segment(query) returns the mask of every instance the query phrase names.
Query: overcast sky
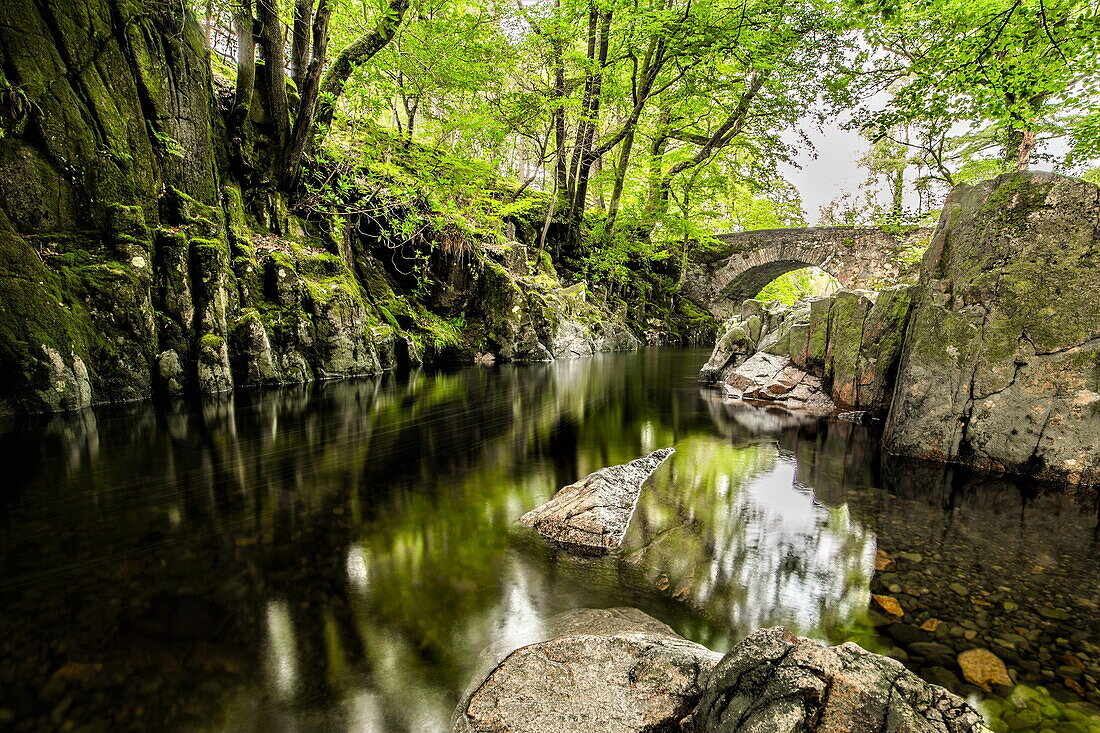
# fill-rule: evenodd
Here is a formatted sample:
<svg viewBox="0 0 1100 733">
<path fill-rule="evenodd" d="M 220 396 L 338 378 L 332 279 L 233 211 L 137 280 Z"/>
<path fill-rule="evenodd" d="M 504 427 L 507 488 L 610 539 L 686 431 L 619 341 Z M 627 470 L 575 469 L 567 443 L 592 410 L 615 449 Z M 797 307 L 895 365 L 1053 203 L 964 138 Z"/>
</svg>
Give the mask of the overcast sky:
<svg viewBox="0 0 1100 733">
<path fill-rule="evenodd" d="M 816 159 L 807 151 L 800 149 L 797 159 L 801 167 L 783 166 L 780 171 L 800 192 L 808 225 L 819 224 L 819 209 L 845 191 L 854 192 L 868 173 L 857 165 L 859 158 L 871 145 L 856 132 L 841 129 L 838 125 L 831 124 L 824 127 L 822 131 L 812 130 L 808 134 L 816 149 Z"/>
</svg>

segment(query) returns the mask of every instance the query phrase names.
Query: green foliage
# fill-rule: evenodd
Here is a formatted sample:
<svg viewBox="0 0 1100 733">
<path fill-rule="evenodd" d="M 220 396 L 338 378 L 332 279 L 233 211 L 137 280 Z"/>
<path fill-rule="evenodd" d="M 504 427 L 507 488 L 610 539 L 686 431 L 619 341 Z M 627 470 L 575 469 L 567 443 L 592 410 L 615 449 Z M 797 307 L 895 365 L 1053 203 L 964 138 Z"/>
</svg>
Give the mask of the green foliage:
<svg viewBox="0 0 1100 733">
<path fill-rule="evenodd" d="M 808 297 L 828 294 L 839 288 L 839 284 L 836 279 L 817 268 L 810 267 L 792 271 L 778 277 L 761 290 L 755 299 L 766 302 L 777 300 L 789 305 Z"/>
<path fill-rule="evenodd" d="M 1032 154 L 1025 141 L 1041 134 L 1075 129 L 1077 146 L 1086 147 L 1096 145 L 1095 130 L 1086 122 L 1100 90 L 1100 52 L 1096 40 L 1100 32 L 1100 18 L 1096 4 L 1081 0 L 870 0 L 855 0 L 856 6 L 869 12 L 864 32 L 867 42 L 888 52 L 879 68 L 886 80 L 893 80 L 890 103 L 881 110 L 864 109 L 860 119 L 879 134 L 909 123 L 930 124 L 942 131 L 960 125 L 977 131 L 992 124 L 1000 138 L 1003 159 L 1026 163 Z"/>
<path fill-rule="evenodd" d="M 806 225 L 798 192 L 777 172 L 808 144 L 805 129 L 841 112 L 867 135 L 870 149 L 862 161 L 868 181 L 822 211 L 824 223 L 881 226 L 900 233 L 932 220 L 948 187 L 981 180 L 1045 155 L 1065 169 L 1086 169 L 1100 153 L 1096 4 L 1081 0 L 726 0 L 572 0 L 521 4 L 482 0 L 458 4 L 418 0 L 376 52 L 349 67 L 346 84 L 321 90 L 317 103 L 335 114 L 315 125 L 311 164 L 295 182 L 296 206 L 303 212 L 346 215 L 400 254 L 418 296 L 434 288 L 429 265 L 440 254 L 479 258 L 482 245 L 506 245 L 512 225 L 544 270 L 553 267 L 567 279 L 588 280 L 599 297 L 635 312 L 640 305 L 670 313 L 689 258 L 729 231 Z M 333 1 L 328 61 L 339 67 L 339 50 L 352 48 L 393 6 Z M 234 3 L 192 1 L 232 40 Z M 280 23 L 293 25 L 295 2 L 278 0 L 272 6 Z M 1056 135 L 1071 142 L 1064 156 L 1042 146 Z M 231 54 L 218 51 L 217 74 L 233 74 Z M 308 87 L 287 81 L 292 106 Z M 153 135 L 167 154 L 178 155 L 178 143 Z M 387 322 L 411 318 L 386 302 Z M 798 287 L 777 287 L 789 298 Z"/>
</svg>

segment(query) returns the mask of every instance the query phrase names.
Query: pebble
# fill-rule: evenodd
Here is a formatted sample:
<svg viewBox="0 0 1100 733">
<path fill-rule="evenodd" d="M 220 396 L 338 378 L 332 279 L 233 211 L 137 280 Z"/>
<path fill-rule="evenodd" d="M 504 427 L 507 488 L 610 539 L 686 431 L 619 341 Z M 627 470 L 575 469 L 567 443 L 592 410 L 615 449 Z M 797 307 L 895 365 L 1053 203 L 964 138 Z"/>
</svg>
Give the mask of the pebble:
<svg viewBox="0 0 1100 733">
<path fill-rule="evenodd" d="M 1045 618 L 1058 621 L 1067 621 L 1071 619 L 1071 614 L 1063 608 L 1042 607 L 1038 609 L 1038 613 Z"/>
<path fill-rule="evenodd" d="M 969 589 L 965 586 L 957 582 L 951 582 L 948 587 L 955 593 L 961 596 L 969 596 Z"/>
</svg>

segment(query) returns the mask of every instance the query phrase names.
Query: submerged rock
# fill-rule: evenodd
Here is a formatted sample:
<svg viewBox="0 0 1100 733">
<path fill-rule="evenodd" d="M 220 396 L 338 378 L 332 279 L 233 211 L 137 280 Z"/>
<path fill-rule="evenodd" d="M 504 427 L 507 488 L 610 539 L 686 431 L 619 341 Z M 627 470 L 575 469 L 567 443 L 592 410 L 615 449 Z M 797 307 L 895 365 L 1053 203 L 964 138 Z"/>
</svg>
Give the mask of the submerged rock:
<svg viewBox="0 0 1100 733">
<path fill-rule="evenodd" d="M 623 733 L 674 729 L 699 698 L 701 678 L 722 656 L 677 635 L 672 629 L 635 608 L 604 609 L 577 609 L 550 620 L 550 639 L 515 649 L 485 675 L 457 709 L 453 728 L 456 733 L 567 733 L 571 731 L 613 731 Z"/>
<path fill-rule="evenodd" d="M 806 731 L 837 733 L 853 731 L 970 733 L 983 730 L 980 716 L 962 699 L 937 686 L 927 684 L 896 661 L 867 651 L 852 642 L 828 648 L 777 627 L 756 631 L 736 645 L 707 675 L 701 697 L 693 715 L 694 730 L 718 733 L 767 731 L 775 733 Z"/>
<path fill-rule="evenodd" d="M 644 482 L 675 450 L 671 448 L 663 448 L 626 464 L 602 468 L 590 474 L 574 484 L 562 488 L 551 500 L 522 516 L 519 521 L 536 529 L 542 536 L 567 548 L 581 552 L 602 554 L 620 546 L 624 537 Z"/>
<path fill-rule="evenodd" d="M 991 691 L 991 685 L 1011 687 L 1013 682 L 1003 661 L 987 649 L 970 649 L 959 654 L 957 659 L 958 665 L 967 681 L 973 683 L 987 692 Z"/>
</svg>

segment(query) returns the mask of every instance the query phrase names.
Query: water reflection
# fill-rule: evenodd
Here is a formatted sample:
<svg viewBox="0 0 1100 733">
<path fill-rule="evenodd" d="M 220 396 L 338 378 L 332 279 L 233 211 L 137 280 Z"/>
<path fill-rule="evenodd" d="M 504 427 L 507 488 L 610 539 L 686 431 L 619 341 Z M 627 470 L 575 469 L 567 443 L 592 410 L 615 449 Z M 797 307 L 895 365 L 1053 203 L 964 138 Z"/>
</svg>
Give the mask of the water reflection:
<svg viewBox="0 0 1100 733">
<path fill-rule="evenodd" d="M 29 730 L 73 724 L 118 728 L 443 730 L 485 648 L 507 649 L 542 637 L 546 617 L 577 606 L 636 605 L 712 648 L 723 649 L 758 626 L 783 623 L 804 634 L 836 643 L 850 637 L 884 650 L 894 642 L 873 633 L 868 607 L 876 545 L 897 553 L 919 545 L 945 569 L 978 551 L 999 560 L 970 569 L 975 591 L 1004 585 L 1020 597 L 1042 588 L 1020 568 L 1037 557 L 1073 581 L 1079 598 L 1097 600 L 1097 581 L 1087 556 L 1096 514 L 1071 498 L 1036 499 L 1020 506 L 1011 491 L 945 490 L 942 475 L 878 469 L 874 439 L 864 428 L 731 403 L 694 386 L 702 351 L 651 351 L 534 366 L 475 369 L 247 393 L 208 402 L 199 409 L 139 405 L 9 424 L 0 443 L 0 464 L 13 480 L 0 499 L 0 722 Z M 667 445 L 678 451 L 647 485 L 621 552 L 602 558 L 577 558 L 552 549 L 514 520 L 581 475 Z M 920 580 L 928 607 L 952 592 L 934 578 Z M 1074 605 L 1072 627 L 1095 622 L 1095 606 Z M 1096 643 L 1093 629 L 1079 643 Z"/>
</svg>

